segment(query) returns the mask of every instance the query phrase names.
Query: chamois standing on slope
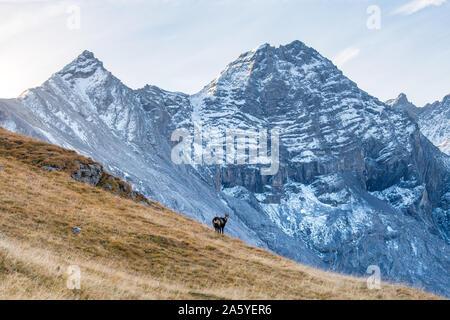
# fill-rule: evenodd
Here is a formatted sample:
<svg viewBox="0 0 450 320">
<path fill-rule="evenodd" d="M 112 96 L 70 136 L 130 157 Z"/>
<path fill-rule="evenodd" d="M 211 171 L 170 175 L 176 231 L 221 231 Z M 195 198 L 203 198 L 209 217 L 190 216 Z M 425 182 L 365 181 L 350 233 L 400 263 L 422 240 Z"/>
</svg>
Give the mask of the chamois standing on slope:
<svg viewBox="0 0 450 320">
<path fill-rule="evenodd" d="M 229 214 L 226 214 L 225 217 L 221 218 L 222 217 L 215 217 L 212 221 L 212 223 L 214 227 L 216 232 L 223 234 L 224 232 L 224 228 L 228 220 L 229 216 Z"/>
</svg>

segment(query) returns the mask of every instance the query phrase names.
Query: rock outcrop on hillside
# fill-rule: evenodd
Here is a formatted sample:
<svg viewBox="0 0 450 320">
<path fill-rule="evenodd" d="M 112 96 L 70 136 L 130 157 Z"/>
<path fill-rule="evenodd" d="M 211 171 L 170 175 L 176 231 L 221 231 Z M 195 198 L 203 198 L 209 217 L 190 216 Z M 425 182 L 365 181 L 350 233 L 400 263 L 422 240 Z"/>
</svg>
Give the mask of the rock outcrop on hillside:
<svg viewBox="0 0 450 320">
<path fill-rule="evenodd" d="M 55 145 L 29 138 L 0 128 L 0 153 L 14 160 L 20 161 L 37 168 L 50 172 L 65 172 L 73 179 L 80 182 L 87 183 L 94 187 L 103 188 L 119 196 L 126 198 L 130 198 L 135 201 L 148 205 L 152 203 L 146 197 L 132 189 L 131 185 L 117 177 L 112 175 L 105 170 L 102 165 L 89 158 L 81 156 L 72 150 L 68 150 Z M 4 170 L 4 167 L 0 167 L 0 170 Z"/>
</svg>

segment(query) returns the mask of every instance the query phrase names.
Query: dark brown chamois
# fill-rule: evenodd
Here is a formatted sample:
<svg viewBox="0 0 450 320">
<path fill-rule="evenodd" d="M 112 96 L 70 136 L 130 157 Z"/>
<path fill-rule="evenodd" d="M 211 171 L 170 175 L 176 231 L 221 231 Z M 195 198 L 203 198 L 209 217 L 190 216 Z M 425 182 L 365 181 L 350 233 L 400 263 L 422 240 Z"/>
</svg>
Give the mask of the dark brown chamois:
<svg viewBox="0 0 450 320">
<path fill-rule="evenodd" d="M 228 220 L 229 216 L 229 214 L 226 214 L 225 217 L 221 218 L 222 217 L 215 217 L 212 221 L 212 223 L 214 227 L 216 232 L 223 234 L 224 232 L 224 228 Z"/>
</svg>

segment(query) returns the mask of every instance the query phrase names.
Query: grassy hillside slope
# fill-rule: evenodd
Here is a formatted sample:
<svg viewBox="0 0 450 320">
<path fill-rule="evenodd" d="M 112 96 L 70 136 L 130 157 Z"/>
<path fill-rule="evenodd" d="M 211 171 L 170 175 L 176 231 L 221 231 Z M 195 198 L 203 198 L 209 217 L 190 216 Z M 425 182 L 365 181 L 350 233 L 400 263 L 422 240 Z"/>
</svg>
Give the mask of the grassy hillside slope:
<svg viewBox="0 0 450 320">
<path fill-rule="evenodd" d="M 134 200 L 127 194 L 103 188 L 101 183 L 96 187 L 73 180 L 70 173 L 76 169 L 75 160 L 87 164 L 93 161 L 61 148 L 0 130 L 0 298 L 39 299 L 293 299 L 428 299 L 437 297 L 405 287 L 382 284 L 382 290 L 367 290 L 366 280 L 314 270 L 260 249 L 249 246 L 238 240 L 217 234 L 206 226 L 151 201 Z M 67 267 L 77 265 L 81 271 L 81 290 L 66 289 Z M 51 172 L 41 169 L 43 165 L 57 166 L 62 170 Z M 81 234 L 73 234 L 70 229 L 76 226 L 83 228 Z"/>
</svg>

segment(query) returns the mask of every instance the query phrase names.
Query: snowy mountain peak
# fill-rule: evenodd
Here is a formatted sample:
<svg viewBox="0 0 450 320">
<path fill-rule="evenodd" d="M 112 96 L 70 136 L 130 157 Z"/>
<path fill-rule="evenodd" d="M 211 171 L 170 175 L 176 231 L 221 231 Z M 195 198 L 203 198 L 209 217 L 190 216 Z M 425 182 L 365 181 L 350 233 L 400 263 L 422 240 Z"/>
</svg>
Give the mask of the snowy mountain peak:
<svg viewBox="0 0 450 320">
<path fill-rule="evenodd" d="M 423 108 L 419 108 L 409 101 L 405 94 L 401 93 L 397 98 L 388 100 L 384 103 L 396 109 L 404 111 L 413 119 L 417 122 L 422 133 L 432 142 L 446 154 L 450 154 L 450 127 L 449 123 L 450 115 L 450 94 L 444 97 L 442 100 L 427 104 Z"/>
<path fill-rule="evenodd" d="M 251 52 L 257 52 L 264 53 L 271 52 L 284 51 L 284 52 L 295 56 L 296 55 L 302 51 L 316 52 L 314 53 L 319 54 L 318 52 L 304 44 L 304 43 L 298 40 L 297 40 L 285 45 L 281 45 L 277 47 L 273 46 L 268 43 L 263 44 L 258 47 Z"/>
<path fill-rule="evenodd" d="M 101 62 L 95 57 L 94 53 L 88 50 L 84 50 L 79 56 L 72 61 L 75 62 L 82 62 L 88 60 L 96 62 Z"/>
<path fill-rule="evenodd" d="M 297 66 L 301 66 L 308 63 L 312 58 L 321 61 L 326 61 L 326 59 L 322 56 L 315 50 L 309 47 L 300 41 L 296 40 L 286 45 L 282 45 L 278 47 L 274 47 L 267 43 L 261 46 L 254 50 L 243 55 L 245 57 L 251 56 L 256 63 L 261 63 L 265 62 L 271 65 L 275 64 L 281 61 L 289 62 Z"/>
<path fill-rule="evenodd" d="M 450 106 L 450 94 L 447 95 L 443 98 L 442 103 L 443 104 L 449 108 Z"/>
<path fill-rule="evenodd" d="M 389 105 L 394 107 L 399 106 L 412 105 L 412 104 L 408 99 L 406 94 L 402 93 L 400 93 L 397 98 L 388 100 L 385 103 Z"/>
<path fill-rule="evenodd" d="M 64 122 L 58 126 L 64 129 L 66 133 L 70 133 L 74 137 L 78 137 L 83 141 L 87 141 L 90 135 L 95 134 L 95 130 L 100 130 L 100 125 L 106 125 L 109 130 L 114 130 L 116 134 L 128 139 L 125 129 L 129 125 L 136 124 L 129 119 L 129 109 L 133 109 L 137 104 L 134 92 L 104 68 L 103 64 L 92 52 L 85 50 L 77 57 L 60 71 L 54 74 L 40 87 L 30 89 L 19 97 L 23 102 L 34 114 L 44 115 L 52 114 L 44 119 L 49 124 Z M 83 119 L 81 125 L 73 122 L 74 114 Z M 57 98 L 58 102 L 50 106 L 45 102 Z M 89 124 L 84 122 L 95 123 L 98 129 L 88 128 Z M 53 139 L 48 139 L 53 143 Z"/>
<path fill-rule="evenodd" d="M 418 117 L 418 116 L 422 110 L 409 101 L 405 93 L 400 93 L 398 97 L 394 99 L 387 100 L 385 103 L 393 108 L 401 110 L 405 112 L 413 119 L 417 121 Z"/>
<path fill-rule="evenodd" d="M 407 94 L 401 93 L 400 94 L 396 99 L 396 103 L 410 103 L 406 95 Z"/>
<path fill-rule="evenodd" d="M 262 51 L 266 50 L 266 49 L 271 47 L 269 43 L 265 43 L 252 50 L 252 52 Z"/>
<path fill-rule="evenodd" d="M 283 46 L 275 47 L 268 44 L 263 45 L 254 50 L 244 53 L 226 67 L 224 71 L 213 81 L 203 89 L 202 94 L 209 96 L 215 95 L 227 100 L 226 96 L 230 94 L 239 97 L 246 95 L 247 100 L 254 98 L 258 99 L 258 103 L 264 102 L 257 97 L 255 93 L 268 92 L 264 97 L 271 100 L 271 96 L 282 90 L 292 94 L 299 89 L 306 89 L 320 90 L 321 85 L 336 83 L 337 78 L 344 78 L 341 71 L 336 68 L 331 61 L 322 56 L 315 50 L 307 46 L 299 40 Z M 228 102 L 232 104 L 240 104 L 244 100 L 240 99 Z M 343 82 L 350 83 L 346 77 Z"/>
<path fill-rule="evenodd" d="M 93 52 L 92 52 L 88 50 L 84 50 L 80 55 L 79 57 L 83 56 L 84 57 L 90 59 L 95 59 Z"/>
<path fill-rule="evenodd" d="M 423 109 L 425 110 L 436 109 L 436 108 L 443 109 L 443 108 L 445 109 L 449 107 L 450 105 L 450 94 L 449 94 L 445 96 L 440 100 L 436 100 L 435 102 L 426 104 Z"/>
<path fill-rule="evenodd" d="M 74 60 L 66 66 L 59 72 L 57 74 L 61 76 L 66 80 L 69 80 L 75 78 L 85 78 L 89 77 L 94 74 L 98 69 L 104 72 L 108 72 L 104 68 L 102 62 L 96 58 L 92 52 L 85 50 Z"/>
<path fill-rule="evenodd" d="M 285 45 L 279 46 L 279 50 L 284 52 L 284 53 L 289 55 L 296 56 L 301 53 L 306 54 L 313 55 L 317 57 L 323 58 L 317 51 L 303 43 L 303 42 L 297 40 Z"/>
<path fill-rule="evenodd" d="M 420 119 L 419 124 L 424 135 L 429 139 L 445 153 L 450 155 L 450 93 L 441 100 L 427 105 L 421 109 Z"/>
</svg>

